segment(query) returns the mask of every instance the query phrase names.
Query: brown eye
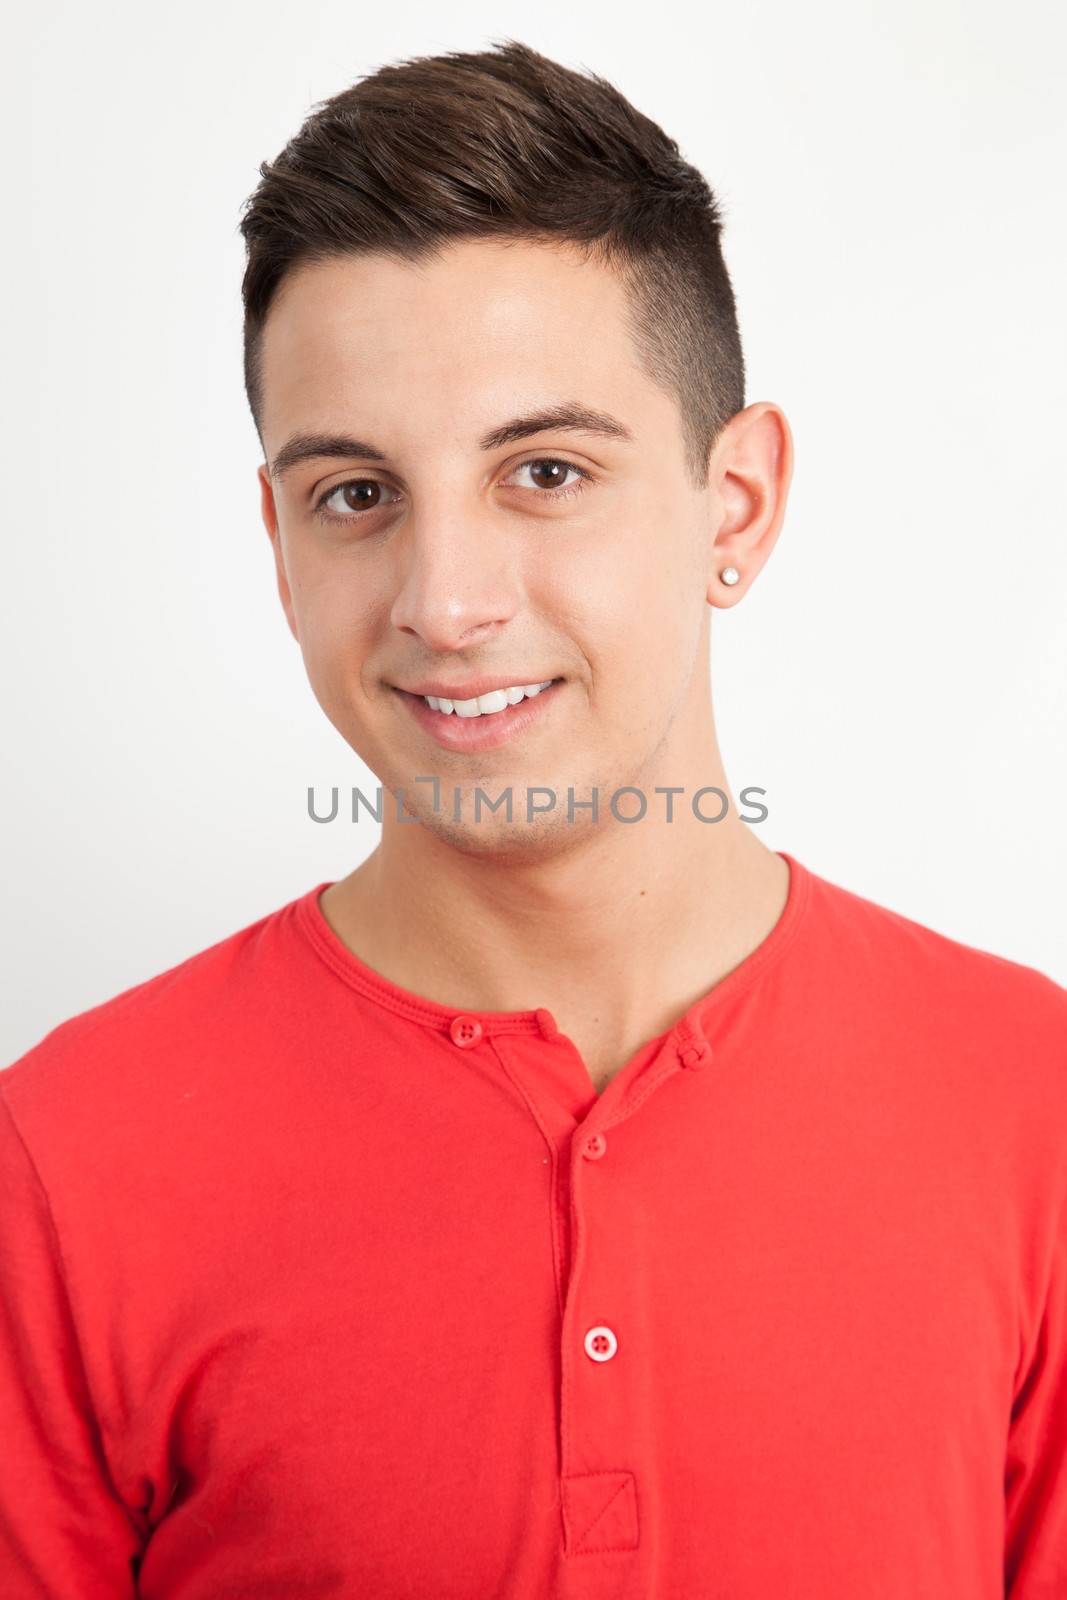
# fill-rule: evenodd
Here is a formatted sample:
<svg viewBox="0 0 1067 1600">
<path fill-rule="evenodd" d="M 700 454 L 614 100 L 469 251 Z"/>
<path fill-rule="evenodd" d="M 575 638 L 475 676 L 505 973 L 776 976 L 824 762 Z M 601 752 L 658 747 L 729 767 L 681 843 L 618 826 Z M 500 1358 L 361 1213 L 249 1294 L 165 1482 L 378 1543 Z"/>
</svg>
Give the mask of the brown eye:
<svg viewBox="0 0 1067 1600">
<path fill-rule="evenodd" d="M 523 463 L 516 469 L 512 480 L 521 479 L 524 474 L 529 474 L 526 486 L 538 491 L 538 497 L 548 501 L 574 496 L 582 491 L 591 480 L 591 474 L 574 463 L 562 458 L 537 458 Z"/>
<path fill-rule="evenodd" d="M 339 490 L 345 507 L 357 511 L 372 509 L 379 503 L 381 486 L 376 480 L 353 480 L 340 486 Z"/>
<path fill-rule="evenodd" d="M 537 487 L 551 489 L 561 486 L 564 482 L 569 471 L 575 470 L 567 463 L 552 459 L 545 459 L 527 463 Z"/>
<path fill-rule="evenodd" d="M 333 487 L 321 496 L 316 506 L 317 513 L 325 520 L 355 522 L 364 513 L 392 503 L 388 496 L 396 497 L 396 492 L 378 480 L 361 478 L 346 481 Z"/>
</svg>

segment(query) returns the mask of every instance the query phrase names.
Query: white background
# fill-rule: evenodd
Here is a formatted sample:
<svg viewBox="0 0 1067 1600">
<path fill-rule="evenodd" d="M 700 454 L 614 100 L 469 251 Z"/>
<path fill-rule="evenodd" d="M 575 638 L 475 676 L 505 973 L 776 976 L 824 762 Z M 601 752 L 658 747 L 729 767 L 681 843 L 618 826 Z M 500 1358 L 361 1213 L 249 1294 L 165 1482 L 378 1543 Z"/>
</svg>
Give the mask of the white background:
<svg viewBox="0 0 1067 1600">
<path fill-rule="evenodd" d="M 306 817 L 306 787 L 375 783 L 317 707 L 279 605 L 257 497 L 258 446 L 241 385 L 240 204 L 314 104 L 388 60 L 515 39 L 607 77 L 674 137 L 720 197 L 749 373 L 747 400 L 775 399 L 790 417 L 798 455 L 787 521 L 771 562 L 742 606 L 714 616 L 712 669 L 718 727 L 732 789 L 763 784 L 771 814 L 761 836 L 823 875 L 956 938 L 1067 979 L 1064 935 L 1065 423 L 1063 8 L 1051 4 L 779 3 L 622 11 L 617 5 L 212 4 L 21 7 L 6 29 L 5 321 L 3 536 L 4 992 L 0 1062 L 8 1063 L 61 1020 L 171 965 L 360 861 L 377 841 L 373 821 L 317 826 Z"/>
</svg>

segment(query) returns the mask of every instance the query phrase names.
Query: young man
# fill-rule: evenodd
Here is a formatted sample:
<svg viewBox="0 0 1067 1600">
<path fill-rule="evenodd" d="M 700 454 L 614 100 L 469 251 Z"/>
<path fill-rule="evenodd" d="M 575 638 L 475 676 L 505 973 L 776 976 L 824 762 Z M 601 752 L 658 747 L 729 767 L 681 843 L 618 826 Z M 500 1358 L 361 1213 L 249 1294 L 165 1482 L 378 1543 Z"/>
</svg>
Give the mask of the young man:
<svg viewBox="0 0 1067 1600">
<path fill-rule="evenodd" d="M 848 891 L 762 845 L 730 794 L 714 730 L 708 670 L 710 613 L 742 601 L 771 553 L 785 514 L 793 444 L 778 406 L 745 403 L 742 359 L 715 198 L 668 138 L 605 83 L 512 45 L 388 66 L 317 110 L 259 183 L 245 216 L 246 382 L 263 452 L 261 503 L 285 613 L 322 709 L 383 784 L 381 844 L 360 867 L 56 1029 L 0 1077 L 0 1590 L 6 1596 L 313 1596 L 631 1600 L 913 1600 L 917 1596 L 1048 1600 L 1067 1591 L 1067 994 L 1039 972 L 957 943 Z"/>
</svg>

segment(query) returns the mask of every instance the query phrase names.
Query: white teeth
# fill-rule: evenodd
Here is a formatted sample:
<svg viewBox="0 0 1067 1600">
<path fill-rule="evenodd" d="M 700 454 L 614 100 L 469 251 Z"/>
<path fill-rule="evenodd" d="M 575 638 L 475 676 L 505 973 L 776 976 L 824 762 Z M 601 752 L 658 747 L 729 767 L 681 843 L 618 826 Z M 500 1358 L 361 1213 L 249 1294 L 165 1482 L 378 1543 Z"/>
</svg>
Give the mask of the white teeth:
<svg viewBox="0 0 1067 1600">
<path fill-rule="evenodd" d="M 476 702 L 479 712 L 484 713 L 496 712 L 505 709 L 509 703 L 505 690 L 495 690 L 478 697 Z"/>
<path fill-rule="evenodd" d="M 498 713 L 511 705 L 516 705 L 525 697 L 532 698 L 551 685 L 554 680 L 547 680 L 542 683 L 519 685 L 492 691 L 486 694 L 466 700 L 454 700 L 430 695 L 422 696 L 431 708 L 445 714 L 454 713 L 461 717 L 473 717 Z"/>
</svg>

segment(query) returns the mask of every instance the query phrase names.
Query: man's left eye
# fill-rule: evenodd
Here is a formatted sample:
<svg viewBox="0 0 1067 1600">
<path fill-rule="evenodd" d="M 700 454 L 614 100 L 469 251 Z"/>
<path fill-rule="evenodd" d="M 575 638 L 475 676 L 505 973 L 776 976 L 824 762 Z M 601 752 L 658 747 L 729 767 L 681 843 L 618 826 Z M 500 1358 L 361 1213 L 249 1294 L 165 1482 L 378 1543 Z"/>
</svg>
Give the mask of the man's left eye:
<svg viewBox="0 0 1067 1600">
<path fill-rule="evenodd" d="M 521 464 L 515 471 L 516 475 L 528 471 L 533 475 L 533 487 L 549 491 L 573 486 L 574 480 L 567 481 L 569 474 L 573 474 L 576 480 L 588 477 L 584 470 L 569 462 L 555 458 L 542 458 Z"/>
</svg>

